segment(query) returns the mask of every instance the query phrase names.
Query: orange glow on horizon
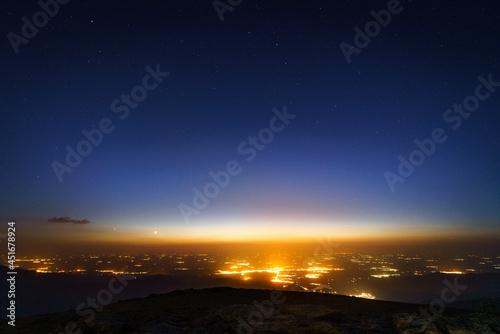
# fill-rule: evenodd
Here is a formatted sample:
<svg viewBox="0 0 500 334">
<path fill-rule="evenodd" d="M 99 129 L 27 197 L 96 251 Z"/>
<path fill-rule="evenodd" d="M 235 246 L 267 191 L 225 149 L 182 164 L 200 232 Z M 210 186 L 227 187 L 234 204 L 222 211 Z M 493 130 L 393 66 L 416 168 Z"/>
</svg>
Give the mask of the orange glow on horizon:
<svg viewBox="0 0 500 334">
<path fill-rule="evenodd" d="M 285 224 L 281 221 L 265 223 L 261 222 L 245 223 L 239 222 L 201 225 L 187 224 L 168 226 L 157 223 L 138 228 L 121 227 L 117 224 L 106 226 L 90 224 L 82 225 L 70 225 L 42 224 L 29 226 L 23 233 L 24 238 L 20 242 L 26 242 L 25 248 L 44 248 L 55 243 L 60 247 L 80 247 L 84 249 L 92 249 L 96 247 L 112 247 L 124 249 L 152 248 L 159 249 L 163 247 L 208 247 L 231 250 L 247 247 L 257 247 L 273 251 L 285 250 L 310 245 L 319 251 L 326 252 L 325 241 L 330 245 L 337 243 L 343 245 L 356 244 L 364 246 L 396 244 L 406 246 L 428 243 L 441 244 L 445 241 L 456 242 L 497 238 L 500 234 L 499 229 L 446 227 L 442 226 L 402 224 L 398 227 L 392 224 L 344 223 L 332 223 L 304 221 L 291 221 Z"/>
</svg>

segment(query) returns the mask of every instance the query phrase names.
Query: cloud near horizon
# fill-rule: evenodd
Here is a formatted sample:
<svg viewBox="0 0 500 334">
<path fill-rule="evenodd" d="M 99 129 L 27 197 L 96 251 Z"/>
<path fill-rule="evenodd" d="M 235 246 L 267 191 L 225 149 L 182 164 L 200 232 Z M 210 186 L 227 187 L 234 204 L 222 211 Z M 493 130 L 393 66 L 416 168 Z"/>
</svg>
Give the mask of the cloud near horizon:
<svg viewBox="0 0 500 334">
<path fill-rule="evenodd" d="M 47 222 L 56 223 L 64 223 L 83 224 L 89 224 L 90 222 L 89 220 L 85 219 L 80 220 L 72 219 L 69 217 L 57 217 L 59 218 L 53 217 L 55 218 L 48 219 Z"/>
</svg>

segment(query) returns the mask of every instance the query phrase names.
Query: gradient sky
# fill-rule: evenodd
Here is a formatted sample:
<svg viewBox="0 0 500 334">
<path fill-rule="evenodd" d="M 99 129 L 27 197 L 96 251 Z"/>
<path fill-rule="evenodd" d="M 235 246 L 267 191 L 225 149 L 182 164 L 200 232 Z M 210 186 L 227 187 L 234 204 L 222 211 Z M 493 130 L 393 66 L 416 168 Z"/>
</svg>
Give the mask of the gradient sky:
<svg viewBox="0 0 500 334">
<path fill-rule="evenodd" d="M 343 42 L 353 45 L 355 29 L 374 19 L 369 11 L 387 9 L 387 1 L 292 2 L 243 1 L 220 20 L 211 1 L 122 2 L 111 5 L 96 1 L 72 1 L 59 7 L 59 12 L 15 53 L 7 35 L 10 31 L 20 35 L 24 15 L 31 21 L 34 14 L 42 9 L 35 2 L 5 1 L 0 22 L 3 33 L 0 107 L 2 111 L 0 205 L 2 220 L 15 219 L 34 240 L 37 236 L 62 240 L 60 234 L 112 241 L 156 237 L 164 242 L 184 240 L 263 240 L 309 238 L 326 235 L 342 238 L 498 233 L 500 226 L 500 86 L 454 131 L 443 119 L 443 113 L 474 93 L 480 75 L 500 82 L 499 47 L 500 8 L 495 1 L 431 3 L 400 1 L 401 10 L 348 64 L 339 46 Z M 194 187 L 200 189 L 211 180 L 209 172 L 223 170 L 231 159 L 239 162 L 242 171 L 187 225 L 178 208 L 181 203 L 192 205 Z M 416 147 L 414 141 L 429 138 L 434 128 L 442 128 L 448 137 L 421 166 L 392 192 L 383 174 L 387 171 L 397 173 L 399 154 L 406 158 Z M 102 118 L 109 118 L 115 128 L 60 183 L 51 164 L 55 161 L 65 163 L 67 145 L 75 149 L 84 136 L 81 131 L 98 128 Z M 157 67 L 170 74 L 123 120 L 110 108 L 113 101 L 142 83 L 148 67 Z M 282 110 L 297 116 L 249 163 L 238 151 L 239 144 L 269 125 L 274 109 Z M 90 224 L 48 223 L 53 216 L 90 220 Z"/>
</svg>

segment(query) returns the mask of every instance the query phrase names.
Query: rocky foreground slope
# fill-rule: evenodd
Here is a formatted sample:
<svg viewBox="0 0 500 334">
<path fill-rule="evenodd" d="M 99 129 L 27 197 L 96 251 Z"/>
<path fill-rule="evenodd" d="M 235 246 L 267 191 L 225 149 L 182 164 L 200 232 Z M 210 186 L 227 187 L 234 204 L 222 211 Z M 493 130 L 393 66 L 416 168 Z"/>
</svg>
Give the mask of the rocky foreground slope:
<svg viewBox="0 0 500 334">
<path fill-rule="evenodd" d="M 493 310 L 477 313 L 456 309 L 446 308 L 442 314 L 436 315 L 431 312 L 428 305 L 420 305 L 363 299 L 338 295 L 287 291 L 224 288 L 197 290 L 184 290 L 111 304 L 101 309 L 92 308 L 18 319 L 15 330 L 4 321 L 0 326 L 0 333 L 27 333 L 243 333 L 392 333 L 500 333 L 500 315 Z M 426 309 L 427 315 L 423 314 L 418 308 Z"/>
</svg>

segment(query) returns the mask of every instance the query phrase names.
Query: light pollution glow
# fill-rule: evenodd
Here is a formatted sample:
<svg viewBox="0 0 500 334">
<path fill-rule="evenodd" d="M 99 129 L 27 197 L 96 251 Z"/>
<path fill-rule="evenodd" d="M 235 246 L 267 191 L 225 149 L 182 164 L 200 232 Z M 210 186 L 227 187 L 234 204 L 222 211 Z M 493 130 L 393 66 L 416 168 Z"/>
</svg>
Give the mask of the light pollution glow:
<svg viewBox="0 0 500 334">
<path fill-rule="evenodd" d="M 395 241 L 410 242 L 420 240 L 429 240 L 479 237 L 498 233 L 495 229 L 477 228 L 473 230 L 469 227 L 455 228 L 444 226 L 434 226 L 430 224 L 405 224 L 345 222 L 337 222 L 294 220 L 278 220 L 271 221 L 248 221 L 201 224 L 179 224 L 166 227 L 164 223 L 150 224 L 141 221 L 141 228 L 123 227 L 117 225 L 99 226 L 90 224 L 86 225 L 67 225 L 44 223 L 33 225 L 23 231 L 23 226 L 19 224 L 24 240 L 40 244 L 56 241 L 61 244 L 119 244 L 125 246 L 141 245 L 162 246 L 185 244 L 223 243 L 243 243 L 258 242 L 271 244 L 317 242 L 321 238 L 327 237 L 331 240 L 346 242 L 369 241 Z"/>
</svg>

